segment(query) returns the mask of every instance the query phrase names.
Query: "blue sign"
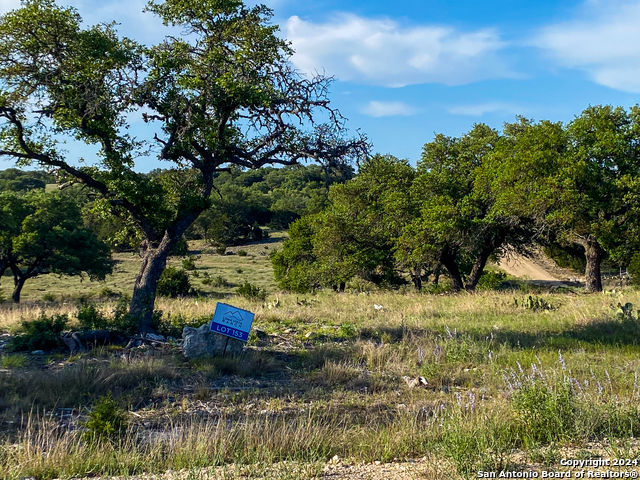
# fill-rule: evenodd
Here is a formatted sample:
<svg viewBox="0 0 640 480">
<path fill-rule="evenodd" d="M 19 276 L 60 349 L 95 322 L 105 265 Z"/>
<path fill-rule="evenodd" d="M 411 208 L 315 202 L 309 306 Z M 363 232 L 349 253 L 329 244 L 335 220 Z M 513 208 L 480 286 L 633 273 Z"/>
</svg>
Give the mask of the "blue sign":
<svg viewBox="0 0 640 480">
<path fill-rule="evenodd" d="M 211 331 L 237 339 L 247 342 L 254 317 L 253 313 L 246 310 L 240 309 L 224 303 L 217 303 L 216 309 L 210 327 Z"/>
</svg>

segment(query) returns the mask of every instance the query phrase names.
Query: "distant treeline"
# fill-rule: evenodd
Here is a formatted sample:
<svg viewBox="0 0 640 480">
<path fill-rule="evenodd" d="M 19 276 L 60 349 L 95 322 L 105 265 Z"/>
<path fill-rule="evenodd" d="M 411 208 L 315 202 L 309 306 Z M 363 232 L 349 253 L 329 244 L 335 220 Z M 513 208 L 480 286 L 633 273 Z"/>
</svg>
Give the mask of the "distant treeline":
<svg viewBox="0 0 640 480">
<path fill-rule="evenodd" d="M 238 245 L 262 238 L 262 227 L 268 226 L 273 229 L 287 229 L 290 223 L 304 215 L 316 213 L 324 209 L 327 203 L 329 186 L 338 183 L 343 183 L 353 177 L 354 169 L 347 165 L 325 167 L 313 164 L 292 166 L 282 168 L 266 167 L 255 170 L 245 170 L 237 168 L 218 174 L 214 182 L 215 188 L 211 198 L 211 207 L 201 215 L 185 234 L 186 239 L 204 239 L 216 246 Z M 110 214 L 95 207 L 91 197 L 78 185 L 62 189 L 61 193 L 73 198 L 82 208 L 85 225 L 95 231 L 99 239 L 106 242 L 115 250 L 135 249 L 140 241 L 139 234 L 128 218 Z M 58 182 L 55 176 L 42 171 L 11 169 L 0 171 L 0 192 L 24 192 L 41 189 Z M 164 176 L 168 182 L 180 172 L 157 169 L 148 173 L 147 177 L 158 179 Z"/>
<path fill-rule="evenodd" d="M 439 135 L 425 146 L 415 169 L 406 161 L 390 156 L 375 156 L 362 165 L 357 175 L 347 183 L 331 187 L 328 206 L 321 212 L 305 216 L 291 225 L 289 238 L 273 259 L 276 278 L 282 288 L 300 292 L 322 287 L 344 288 L 345 283 L 357 277 L 382 285 L 398 286 L 409 276 L 419 291 L 425 278 L 446 271 L 453 290 L 474 290 L 481 279 L 488 260 L 516 252 L 526 255 L 539 245 L 566 267 L 584 268 L 588 291 L 602 291 L 601 267 L 606 258 L 616 265 L 626 265 L 640 279 L 640 197 L 640 110 L 637 106 L 630 109 L 596 106 L 589 108 L 567 125 L 546 121 L 535 122 L 521 118 L 498 131 L 480 123 L 459 138 Z"/>
</svg>

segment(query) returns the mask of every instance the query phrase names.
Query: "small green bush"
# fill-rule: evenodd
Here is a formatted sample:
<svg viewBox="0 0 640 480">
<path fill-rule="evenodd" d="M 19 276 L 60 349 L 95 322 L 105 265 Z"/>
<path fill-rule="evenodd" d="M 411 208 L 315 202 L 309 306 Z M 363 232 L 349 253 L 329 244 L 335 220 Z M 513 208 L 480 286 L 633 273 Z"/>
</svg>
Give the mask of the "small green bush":
<svg viewBox="0 0 640 480">
<path fill-rule="evenodd" d="M 236 293 L 248 299 L 255 300 L 260 300 L 265 301 L 267 294 L 266 290 L 254 285 L 247 281 L 241 286 L 236 290 Z"/>
<path fill-rule="evenodd" d="M 478 282 L 477 286 L 479 290 L 493 290 L 498 289 L 505 280 L 506 280 L 507 276 L 504 272 L 492 271 L 485 271 L 481 276 Z"/>
<path fill-rule="evenodd" d="M 48 303 L 53 302 L 55 302 L 57 299 L 56 295 L 52 293 L 47 293 L 43 295 L 42 299 L 43 301 Z"/>
<path fill-rule="evenodd" d="M 227 246 L 216 246 L 215 250 L 218 255 L 225 255 Z"/>
<path fill-rule="evenodd" d="M 162 317 L 159 321 L 158 325 L 154 327 L 158 333 L 167 337 L 172 336 L 170 337 L 180 338 L 184 327 L 190 327 L 197 328 L 206 323 L 211 321 L 211 317 L 202 317 L 188 318 L 179 313 L 174 315 L 169 313 L 166 317 Z"/>
<path fill-rule="evenodd" d="M 81 301 L 78 305 L 77 318 L 80 324 L 81 328 L 86 330 L 105 329 L 107 328 L 109 323 L 107 318 L 98 310 L 94 304 L 86 301 Z"/>
<path fill-rule="evenodd" d="M 238 256 L 244 257 L 248 255 L 248 252 L 245 250 L 239 250 L 237 253 Z"/>
<path fill-rule="evenodd" d="M 196 269 L 195 261 L 194 257 L 188 257 L 183 259 L 182 260 L 182 265 L 183 269 L 188 271 L 192 271 Z"/>
<path fill-rule="evenodd" d="M 179 270 L 174 267 L 167 267 L 162 274 L 158 283 L 157 290 L 157 295 L 175 298 L 181 296 L 185 296 L 189 294 L 191 289 L 191 286 L 188 275 L 185 270 Z"/>
<path fill-rule="evenodd" d="M 55 314 L 49 317 L 43 311 L 37 319 L 30 321 L 23 320 L 21 323 L 22 334 L 12 338 L 9 344 L 9 349 L 15 351 L 49 350 L 57 348 L 62 345 L 61 334 L 66 327 L 68 322 L 68 318 L 66 314 L 61 315 Z"/>
<path fill-rule="evenodd" d="M 187 241 L 183 238 L 181 238 L 174 246 L 174 247 L 170 255 L 173 256 L 187 256 L 188 254 L 188 245 Z"/>
<path fill-rule="evenodd" d="M 103 287 L 100 291 L 99 289 L 97 296 L 101 298 L 119 298 L 122 294 L 121 292 L 117 291 L 114 290 L 108 287 Z"/>
<path fill-rule="evenodd" d="M 244 272 L 242 268 L 237 268 L 236 271 L 238 274 L 242 274 Z"/>
<path fill-rule="evenodd" d="M 640 286 L 640 252 L 634 254 L 629 264 L 627 269 L 630 275 L 630 279 L 632 284 L 636 286 Z"/>
<path fill-rule="evenodd" d="M 124 434 L 128 426 L 125 413 L 111 397 L 110 393 L 107 395 L 99 398 L 92 410 L 88 414 L 88 418 L 84 425 L 87 429 L 83 434 L 83 438 L 87 441 L 93 442 L 106 440 L 111 441 L 116 440 L 120 435 Z"/>
</svg>

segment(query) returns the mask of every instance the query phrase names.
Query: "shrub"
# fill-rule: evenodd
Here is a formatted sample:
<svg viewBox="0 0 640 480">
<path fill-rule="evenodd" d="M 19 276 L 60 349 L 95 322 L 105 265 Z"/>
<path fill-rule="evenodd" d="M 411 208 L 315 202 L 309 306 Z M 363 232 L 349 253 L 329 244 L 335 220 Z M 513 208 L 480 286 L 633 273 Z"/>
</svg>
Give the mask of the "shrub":
<svg viewBox="0 0 640 480">
<path fill-rule="evenodd" d="M 236 293 L 246 298 L 254 300 L 260 300 L 265 301 L 267 294 L 266 290 L 254 285 L 247 281 L 241 286 L 236 290 Z"/>
<path fill-rule="evenodd" d="M 227 246 L 216 246 L 215 250 L 218 255 L 224 255 L 226 251 Z"/>
<path fill-rule="evenodd" d="M 495 290 L 501 286 L 502 282 L 506 280 L 507 276 L 504 272 L 492 271 L 485 271 L 481 276 L 478 282 L 478 290 Z"/>
<path fill-rule="evenodd" d="M 241 268 L 237 268 L 236 271 L 238 274 L 242 274 L 243 273 L 243 269 Z"/>
<path fill-rule="evenodd" d="M 194 257 L 188 257 L 183 259 L 182 260 L 182 265 L 183 269 L 188 271 L 192 271 L 196 269 L 195 261 Z"/>
<path fill-rule="evenodd" d="M 174 246 L 173 250 L 172 250 L 170 255 L 173 256 L 187 256 L 188 254 L 188 245 L 187 241 L 183 238 L 181 238 Z"/>
<path fill-rule="evenodd" d="M 237 253 L 238 256 L 244 257 L 248 255 L 248 252 L 245 250 L 239 250 Z"/>
<path fill-rule="evenodd" d="M 182 331 L 184 327 L 191 327 L 198 328 L 202 325 L 211 321 L 210 317 L 196 317 L 188 318 L 179 313 L 174 315 L 169 313 L 167 316 L 162 318 L 159 322 L 158 326 L 155 328 L 158 333 L 167 337 L 171 336 L 179 339 L 182 335 Z"/>
<path fill-rule="evenodd" d="M 108 319 L 97 309 L 95 305 L 86 301 L 80 301 L 78 305 L 77 318 L 82 329 L 90 330 L 97 329 L 106 329 L 108 326 Z"/>
<path fill-rule="evenodd" d="M 111 393 L 98 399 L 94 407 L 88 414 L 88 418 L 84 425 L 87 429 L 83 434 L 83 438 L 88 441 L 115 440 L 127 430 L 127 420 L 124 412 L 111 397 Z"/>
<path fill-rule="evenodd" d="M 165 296 L 173 298 L 180 296 L 185 296 L 189 294 L 191 287 L 188 275 L 185 270 L 179 270 L 174 267 L 167 267 L 163 272 L 158 283 L 157 290 L 157 294 L 160 296 Z"/>
<path fill-rule="evenodd" d="M 43 295 L 42 300 L 45 302 L 55 302 L 57 299 L 56 295 L 52 293 L 47 293 Z"/>
<path fill-rule="evenodd" d="M 9 344 L 9 348 L 14 351 L 49 350 L 62 346 L 61 335 L 68 322 L 68 318 L 66 314 L 61 315 L 57 314 L 48 317 L 43 311 L 37 319 L 31 321 L 21 320 L 21 327 L 23 334 L 13 337 Z"/>
<path fill-rule="evenodd" d="M 121 292 L 110 289 L 112 288 L 107 287 L 103 287 L 102 289 L 98 291 L 98 297 L 103 298 L 117 298 L 121 296 L 122 294 Z"/>
<path fill-rule="evenodd" d="M 640 252 L 634 254 L 629 264 L 627 269 L 630 275 L 630 279 L 632 284 L 636 286 L 640 286 Z"/>
<path fill-rule="evenodd" d="M 138 319 L 128 313 L 129 309 L 129 303 L 131 299 L 128 295 L 123 295 L 118 301 L 114 309 L 113 314 L 112 327 L 115 331 L 120 332 L 126 335 L 135 335 L 138 331 Z M 153 327 L 156 328 L 159 322 L 161 313 L 157 312 L 154 312 L 153 321 Z"/>
<path fill-rule="evenodd" d="M 214 287 L 226 287 L 230 286 L 229 282 L 222 276 L 219 275 L 211 279 L 212 282 L 211 282 Z"/>
</svg>

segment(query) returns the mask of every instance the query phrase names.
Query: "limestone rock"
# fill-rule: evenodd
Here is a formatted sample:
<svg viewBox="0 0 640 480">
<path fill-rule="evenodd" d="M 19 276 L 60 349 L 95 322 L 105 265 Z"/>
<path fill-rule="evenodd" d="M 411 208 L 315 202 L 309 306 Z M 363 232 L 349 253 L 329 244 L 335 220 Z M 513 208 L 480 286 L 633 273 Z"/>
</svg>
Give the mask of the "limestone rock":
<svg viewBox="0 0 640 480">
<path fill-rule="evenodd" d="M 238 354 L 242 352 L 244 347 L 244 342 L 213 332 L 209 328 L 209 324 L 205 324 L 198 328 L 184 327 L 182 337 L 183 338 L 182 347 L 184 355 L 188 358 L 196 358 L 222 356 L 226 347 L 226 354 Z"/>
</svg>

